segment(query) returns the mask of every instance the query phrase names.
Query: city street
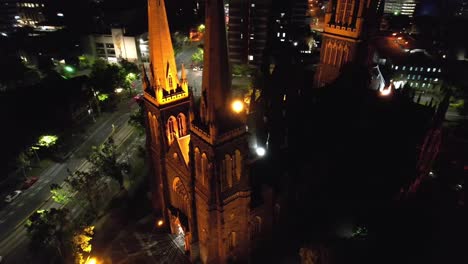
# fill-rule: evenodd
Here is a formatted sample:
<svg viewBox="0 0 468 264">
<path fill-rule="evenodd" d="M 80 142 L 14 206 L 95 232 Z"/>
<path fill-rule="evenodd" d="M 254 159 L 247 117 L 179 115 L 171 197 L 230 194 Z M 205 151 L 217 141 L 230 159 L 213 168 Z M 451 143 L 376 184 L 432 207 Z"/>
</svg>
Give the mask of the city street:
<svg viewBox="0 0 468 264">
<path fill-rule="evenodd" d="M 118 146 L 127 140 L 135 138 L 134 129 L 128 123 L 130 112 L 138 107 L 131 98 L 120 103 L 118 109 L 114 112 L 110 114 L 103 114 L 89 130 L 90 132 L 87 139 L 74 151 L 64 163 L 54 163 L 41 174 L 38 181 L 30 188 L 26 190 L 16 199 L 10 204 L 4 207 L 0 213 L 0 255 L 8 259 L 10 254 L 14 252 L 16 257 L 25 255 L 20 253 L 25 249 L 27 239 L 24 224 L 28 217 L 37 210 L 55 208 L 61 206 L 50 199 L 50 184 L 54 183 L 61 184 L 68 175 L 67 168 L 72 171 L 79 170 L 85 170 L 89 165 L 85 159 L 88 152 L 92 146 L 100 145 L 113 133 L 116 146 Z M 24 262 L 10 262 L 8 263 L 26 263 Z"/>
</svg>

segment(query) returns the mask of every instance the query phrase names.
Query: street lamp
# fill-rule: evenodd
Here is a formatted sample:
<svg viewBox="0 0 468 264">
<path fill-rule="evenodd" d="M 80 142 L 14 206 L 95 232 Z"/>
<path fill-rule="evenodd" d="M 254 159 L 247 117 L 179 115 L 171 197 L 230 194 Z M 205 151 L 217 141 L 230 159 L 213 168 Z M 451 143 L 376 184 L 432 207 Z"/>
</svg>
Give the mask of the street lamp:
<svg viewBox="0 0 468 264">
<path fill-rule="evenodd" d="M 64 67 L 64 70 L 68 73 L 72 73 L 76 70 L 74 68 L 68 65 Z"/>
<path fill-rule="evenodd" d="M 243 111 L 244 107 L 244 105 L 242 101 L 240 100 L 234 100 L 231 105 L 232 110 L 236 113 L 239 113 Z"/>
</svg>

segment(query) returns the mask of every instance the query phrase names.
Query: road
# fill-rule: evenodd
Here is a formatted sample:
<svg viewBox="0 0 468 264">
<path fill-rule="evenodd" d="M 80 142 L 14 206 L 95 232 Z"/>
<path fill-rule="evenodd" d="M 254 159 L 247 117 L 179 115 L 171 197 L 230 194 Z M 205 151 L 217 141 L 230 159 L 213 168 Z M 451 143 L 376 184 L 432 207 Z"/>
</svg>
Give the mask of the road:
<svg viewBox="0 0 468 264">
<path fill-rule="evenodd" d="M 179 76 L 181 76 L 181 65 L 183 64 L 186 70 L 188 83 L 190 87 L 192 87 L 193 92 L 195 97 L 200 97 L 201 93 L 202 71 L 195 71 L 190 67 L 192 63 L 191 56 L 197 51 L 199 43 L 192 43 L 185 45 L 177 55 L 176 58 L 176 62 Z"/>
<path fill-rule="evenodd" d="M 39 180 L 32 186 L 11 203 L 4 207 L 0 213 L 0 255 L 8 257 L 19 246 L 24 246 L 25 239 L 26 241 L 24 224 L 26 219 L 35 211 L 41 209 L 47 209 L 60 206 L 50 199 L 50 184 L 55 183 L 61 184 L 68 174 L 67 169 L 72 171 L 85 169 L 88 165 L 85 159 L 88 152 L 92 146 L 100 145 L 108 138 L 111 133 L 114 133 L 114 138 L 117 145 L 129 138 L 133 132 L 133 128 L 128 123 L 130 112 L 139 107 L 131 100 L 125 100 L 119 104 L 118 109 L 107 117 L 99 118 L 97 123 L 90 129 L 91 132 L 88 137 L 73 153 L 64 163 L 54 163 L 39 176 Z"/>
</svg>

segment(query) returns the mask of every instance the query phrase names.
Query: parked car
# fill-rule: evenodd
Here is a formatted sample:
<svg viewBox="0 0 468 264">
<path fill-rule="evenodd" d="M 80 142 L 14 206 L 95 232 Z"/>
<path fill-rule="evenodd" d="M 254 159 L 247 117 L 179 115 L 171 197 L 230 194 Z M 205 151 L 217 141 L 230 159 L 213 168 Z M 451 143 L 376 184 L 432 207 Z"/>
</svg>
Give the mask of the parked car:
<svg viewBox="0 0 468 264">
<path fill-rule="evenodd" d="M 24 181 L 22 187 L 23 190 L 27 189 L 32 186 L 36 181 L 37 183 L 38 177 L 34 176 L 32 177 L 31 177 Z"/>
<path fill-rule="evenodd" d="M 19 196 L 22 192 L 21 190 L 15 190 L 15 191 L 5 197 L 5 202 L 9 203 L 11 202 Z"/>
</svg>

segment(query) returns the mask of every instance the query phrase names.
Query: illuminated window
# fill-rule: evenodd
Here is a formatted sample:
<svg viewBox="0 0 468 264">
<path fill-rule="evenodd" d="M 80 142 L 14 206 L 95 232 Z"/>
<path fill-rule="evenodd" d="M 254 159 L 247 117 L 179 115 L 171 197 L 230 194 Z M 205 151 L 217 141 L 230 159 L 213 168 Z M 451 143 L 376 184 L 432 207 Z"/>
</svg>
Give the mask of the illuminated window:
<svg viewBox="0 0 468 264">
<path fill-rule="evenodd" d="M 408 70 L 412 71 L 413 69 L 413 67 L 409 67 L 411 68 Z"/>
<path fill-rule="evenodd" d="M 251 7 L 255 7 L 255 4 L 251 4 Z"/>
<path fill-rule="evenodd" d="M 395 70 L 398 70 L 399 66 L 395 66 Z"/>
<path fill-rule="evenodd" d="M 433 68 L 433 72 L 436 72 L 436 68 Z"/>
<path fill-rule="evenodd" d="M 283 31 L 282 36 L 285 37 L 286 33 L 284 32 Z"/>
<path fill-rule="evenodd" d="M 248 58 L 249 61 L 253 61 L 253 55 L 249 55 Z"/>
<path fill-rule="evenodd" d="M 403 65 L 402 70 L 405 70 L 406 68 L 406 66 L 404 66 Z"/>
<path fill-rule="evenodd" d="M 280 32 L 277 32 L 277 37 L 280 37 Z"/>
</svg>

